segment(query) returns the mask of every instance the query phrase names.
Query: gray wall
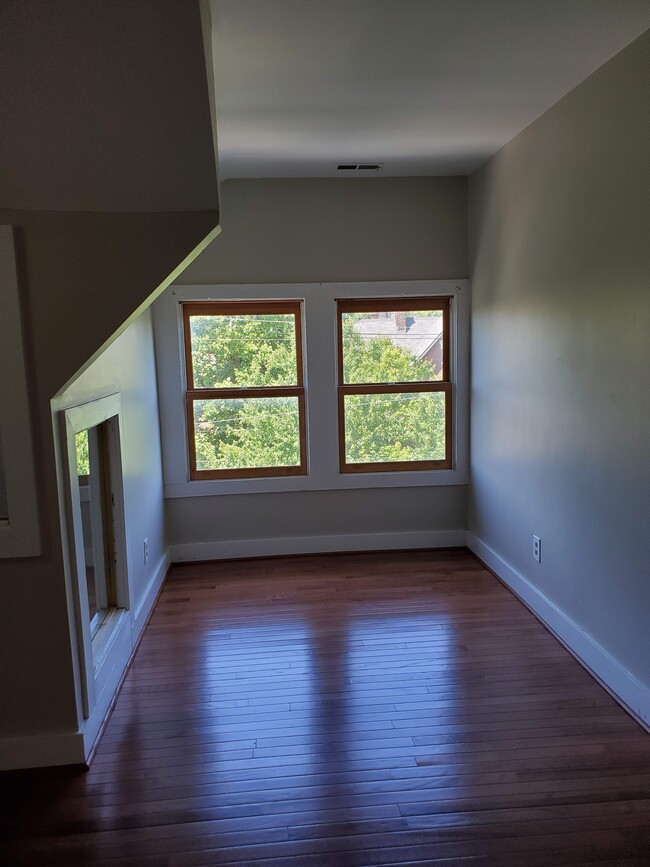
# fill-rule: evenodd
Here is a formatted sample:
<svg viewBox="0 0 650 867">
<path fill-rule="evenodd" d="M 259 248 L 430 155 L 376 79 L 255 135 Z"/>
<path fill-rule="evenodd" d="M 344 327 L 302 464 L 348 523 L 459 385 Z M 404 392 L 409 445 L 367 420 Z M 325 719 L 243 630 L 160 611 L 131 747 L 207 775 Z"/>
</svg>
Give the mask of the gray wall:
<svg viewBox="0 0 650 867">
<path fill-rule="evenodd" d="M 229 180 L 222 183 L 220 200 L 222 235 L 185 271 L 178 283 L 228 283 L 323 282 L 461 278 L 467 276 L 466 178 L 436 178 L 380 179 Z"/>
<path fill-rule="evenodd" d="M 170 272 L 205 237 L 216 217 L 214 212 L 158 214 L 88 214 L 0 210 L 0 223 L 16 225 L 18 278 L 34 432 L 34 452 L 41 537 L 40 557 L 0 561 L 0 608 L 4 622 L 0 631 L 0 691 L 3 697 L 0 736 L 76 729 L 71 656 L 63 567 L 51 407 L 50 400 L 101 347 Z M 152 425 L 157 436 L 157 414 Z M 134 372 L 134 386 L 140 381 Z"/>
<path fill-rule="evenodd" d="M 377 489 L 362 489 L 268 493 L 172 499 L 167 501 L 167 516 L 173 543 L 182 544 L 193 542 L 233 541 L 307 536 L 415 532 L 464 529 L 466 518 L 466 487 L 462 486 Z"/>
<path fill-rule="evenodd" d="M 3 207 L 28 210 L 137 212 L 210 210 L 217 207 L 216 176 L 200 10 L 198 0 L 55 0 L 3 0 L 0 6 L 0 116 L 3 120 L 0 150 Z"/>
<path fill-rule="evenodd" d="M 55 4 L 12 1 L 0 4 L 0 113 L 2 117 L 0 223 L 15 225 L 17 268 L 34 439 L 34 451 L 42 554 L 30 559 L 0 560 L 0 737 L 75 731 L 77 727 L 50 401 L 88 365 L 218 223 L 218 200 L 199 6 L 182 0 L 147 0 L 139 3 L 66 0 Z M 125 448 L 138 450 L 130 423 Z M 129 389 L 139 389 L 141 375 L 133 370 Z M 157 417 L 152 416 L 152 431 L 157 437 Z"/>
<path fill-rule="evenodd" d="M 165 281 L 186 256 L 199 247 L 218 222 L 218 211 L 151 213 L 97 213 L 13 210 L 0 207 L 0 223 L 15 226 L 17 268 L 22 314 L 28 353 L 31 346 L 38 396 L 47 401 L 69 383 L 125 326 L 129 319 Z"/>
<path fill-rule="evenodd" d="M 8 518 L 6 482 L 4 475 L 3 461 L 0 459 L 0 520 Z M 2 442 L 0 438 L 0 456 L 2 453 Z"/>
<path fill-rule="evenodd" d="M 121 415 L 122 467 L 129 579 L 137 608 L 167 549 L 165 533 L 161 456 L 155 362 L 151 316 L 148 309 L 132 323 L 126 330 L 52 405 L 55 411 L 117 393 L 121 395 Z M 148 539 L 148 563 L 144 565 L 143 542 Z"/>
<path fill-rule="evenodd" d="M 462 178 L 413 178 L 409 179 L 229 180 L 221 186 L 222 234 L 183 272 L 180 283 L 246 283 L 325 282 L 463 278 L 467 272 L 466 180 Z M 171 545 L 241 539 L 377 532 L 464 529 L 466 525 L 466 488 L 401 488 L 189 498 L 167 500 L 168 527 Z"/>
<path fill-rule="evenodd" d="M 124 509 L 126 517 L 126 538 L 129 579 L 137 608 L 167 549 L 162 490 L 162 467 L 160 451 L 160 431 L 158 425 L 158 401 L 151 313 L 148 309 L 132 323 L 117 339 L 52 405 L 56 411 L 120 392 L 122 414 L 122 474 L 124 485 Z M 148 539 L 149 557 L 146 566 L 143 555 L 143 540 Z"/>
<path fill-rule="evenodd" d="M 46 463 L 40 474 L 42 525 L 44 549 L 41 557 L 27 560 L 0 561 L 0 603 L 3 621 L 0 633 L 0 690 L 2 694 L 2 723 L 0 734 L 10 736 L 60 732 L 76 729 L 72 666 L 58 525 L 56 488 L 53 472 Z M 139 602 L 166 549 L 162 500 L 162 479 L 154 355 L 150 313 L 146 312 L 132 323 L 102 356 L 89 367 L 75 383 L 56 400 L 53 409 L 57 410 L 117 392 L 121 392 L 123 417 L 122 444 L 129 575 L 135 598 Z M 143 565 L 142 546 L 145 536 L 149 539 L 150 558 L 147 567 Z M 51 437 L 51 414 L 48 423 Z"/>
<path fill-rule="evenodd" d="M 646 544 L 650 519 L 650 322 L 649 257 L 648 62 L 650 40 L 646 34 L 610 61 L 512 141 L 472 178 L 470 186 L 471 268 L 473 278 L 470 530 L 552 601 L 643 684 L 650 685 L 650 566 Z M 542 564 L 532 561 L 531 534 L 542 536 Z"/>
</svg>

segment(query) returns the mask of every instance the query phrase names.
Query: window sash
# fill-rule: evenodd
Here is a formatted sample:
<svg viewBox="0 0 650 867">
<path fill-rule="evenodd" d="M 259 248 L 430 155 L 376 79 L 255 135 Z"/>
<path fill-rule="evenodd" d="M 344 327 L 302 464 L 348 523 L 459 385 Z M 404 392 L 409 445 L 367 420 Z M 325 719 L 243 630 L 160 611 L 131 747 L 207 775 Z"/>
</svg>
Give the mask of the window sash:
<svg viewBox="0 0 650 867">
<path fill-rule="evenodd" d="M 362 299 L 337 299 L 338 401 L 339 443 L 339 468 L 341 473 L 391 472 L 452 469 L 453 420 L 452 398 L 453 390 L 450 365 L 450 297 L 414 297 Z M 443 325 L 442 380 L 414 381 L 391 383 L 344 383 L 343 317 L 344 313 L 383 312 L 402 311 L 441 310 L 443 315 Z M 445 395 L 445 458 L 441 460 L 419 461 L 384 461 L 357 463 L 349 463 L 346 458 L 345 395 L 420 393 L 442 391 Z"/>
<path fill-rule="evenodd" d="M 195 389 L 192 363 L 190 319 L 193 316 L 212 316 L 217 317 L 243 315 L 252 316 L 257 315 L 269 315 L 274 313 L 294 316 L 296 348 L 296 387 L 304 387 L 302 347 L 302 309 L 300 301 L 272 302 L 245 302 L 214 301 L 182 303 L 183 315 L 184 352 L 185 357 L 186 387 L 188 392 L 197 391 L 204 392 L 209 389 Z M 234 393 L 238 386 L 228 387 L 229 393 Z M 264 386 L 259 386 L 254 388 L 271 388 Z"/>
<path fill-rule="evenodd" d="M 182 303 L 185 366 L 186 378 L 186 422 L 189 462 L 189 480 L 228 479 L 303 475 L 307 472 L 306 427 L 302 334 L 302 306 L 300 301 L 272 302 L 256 301 L 210 301 Z M 218 317 L 234 315 L 267 315 L 275 313 L 294 316 L 296 349 L 296 385 L 286 386 L 259 386 L 247 387 L 231 386 L 219 388 L 194 388 L 194 380 L 190 320 L 191 316 L 211 316 Z M 194 418 L 194 402 L 198 400 L 269 398 L 274 397 L 298 397 L 300 463 L 296 465 L 282 466 L 217 469 L 197 469 Z"/>
</svg>

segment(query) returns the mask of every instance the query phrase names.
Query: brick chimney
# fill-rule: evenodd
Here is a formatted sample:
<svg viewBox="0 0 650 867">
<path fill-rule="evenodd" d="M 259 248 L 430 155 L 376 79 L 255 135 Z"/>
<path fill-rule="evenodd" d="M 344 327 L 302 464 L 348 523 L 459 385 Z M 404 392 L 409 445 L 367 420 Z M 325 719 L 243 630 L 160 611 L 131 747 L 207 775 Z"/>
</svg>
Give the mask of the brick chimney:
<svg viewBox="0 0 650 867">
<path fill-rule="evenodd" d="M 395 311 L 395 323 L 398 331 L 403 332 L 407 331 L 406 324 L 406 311 Z"/>
</svg>

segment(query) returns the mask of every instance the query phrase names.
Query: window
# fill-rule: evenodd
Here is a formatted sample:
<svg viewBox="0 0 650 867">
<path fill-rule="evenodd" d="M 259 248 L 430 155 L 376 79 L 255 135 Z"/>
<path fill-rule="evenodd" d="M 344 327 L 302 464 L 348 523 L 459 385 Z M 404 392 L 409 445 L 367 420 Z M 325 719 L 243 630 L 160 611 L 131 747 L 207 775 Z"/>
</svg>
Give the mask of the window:
<svg viewBox="0 0 650 867">
<path fill-rule="evenodd" d="M 191 480 L 306 475 L 305 398 L 302 355 L 301 303 L 297 301 L 258 302 L 220 302 L 184 303 L 183 314 L 186 379 L 186 406 Z"/>
<path fill-rule="evenodd" d="M 279 492 L 460 485 L 468 482 L 469 410 L 469 330 L 470 282 L 466 280 L 380 282 L 174 285 L 153 303 L 153 318 L 158 376 L 165 499 Z M 291 313 L 287 325 L 269 341 L 254 340 L 268 362 L 269 346 L 290 345 L 291 376 L 268 381 L 249 377 L 246 383 L 220 370 L 210 355 L 227 358 L 230 352 L 224 341 L 219 353 L 209 349 L 210 337 L 199 334 L 218 319 L 221 327 L 238 339 L 242 316 L 253 317 L 248 327 L 258 329 L 260 317 L 274 315 Z M 387 357 L 402 364 L 399 373 L 341 377 L 339 384 L 359 393 L 356 407 L 348 396 L 347 408 L 339 391 L 337 368 L 343 369 L 337 323 L 343 324 L 342 313 L 358 314 L 344 320 L 387 322 L 393 318 L 392 350 Z M 214 419 L 195 411 L 194 402 L 210 396 L 204 389 L 223 389 L 216 399 L 244 402 L 254 386 L 262 396 L 276 396 L 262 388 L 286 388 L 294 403 L 282 425 L 267 417 L 268 430 L 251 431 L 252 419 L 247 418 L 221 447 Z M 371 434 L 367 426 L 379 410 L 360 419 L 365 401 L 377 396 L 362 394 L 367 384 L 402 402 L 384 403 L 399 422 L 400 410 L 417 422 L 420 452 L 405 448 L 405 438 L 388 446 L 387 420 Z M 341 467 L 341 438 L 348 423 L 348 454 Z M 415 346 L 419 327 L 424 329 L 417 359 L 403 350 Z M 193 369 L 190 325 L 195 326 L 196 374 Z M 401 340 L 397 313 L 404 313 L 405 338 Z M 378 353 L 368 336 L 360 349 Z M 374 439 L 374 454 L 359 451 Z M 383 431 L 384 446 L 378 455 L 379 434 Z M 201 366 L 212 370 L 209 377 L 201 377 Z M 423 375 L 421 361 L 433 363 Z M 350 425 L 356 419 L 364 423 L 354 431 Z M 241 397 L 232 388 L 248 386 Z M 407 402 L 412 395 L 423 395 L 419 401 Z M 346 349 L 346 361 L 350 363 L 350 347 Z M 194 440 L 197 427 L 198 454 Z M 283 433 L 292 430 L 291 440 Z"/>
<path fill-rule="evenodd" d="M 75 614 L 74 632 L 79 656 L 78 686 L 83 718 L 92 719 L 95 707 L 107 701 L 106 686 L 122 659 L 125 665 L 131 643 L 130 594 L 124 504 L 121 435 L 121 399 L 119 394 L 113 394 L 60 410 L 65 446 L 66 482 L 68 546 L 66 553 L 66 570 L 69 575 Z"/>
<path fill-rule="evenodd" d="M 337 300 L 338 320 L 338 392 L 340 469 L 342 473 L 412 470 L 451 469 L 452 437 L 452 389 L 450 369 L 450 298 L 412 298 L 342 299 Z"/>
<path fill-rule="evenodd" d="M 114 542 L 113 492 L 111 486 L 110 449 L 108 421 L 99 425 L 79 431 L 75 435 L 76 471 L 78 480 L 84 555 L 87 607 L 87 615 L 90 625 L 90 636 L 94 639 L 105 620 L 117 607 Z"/>
</svg>

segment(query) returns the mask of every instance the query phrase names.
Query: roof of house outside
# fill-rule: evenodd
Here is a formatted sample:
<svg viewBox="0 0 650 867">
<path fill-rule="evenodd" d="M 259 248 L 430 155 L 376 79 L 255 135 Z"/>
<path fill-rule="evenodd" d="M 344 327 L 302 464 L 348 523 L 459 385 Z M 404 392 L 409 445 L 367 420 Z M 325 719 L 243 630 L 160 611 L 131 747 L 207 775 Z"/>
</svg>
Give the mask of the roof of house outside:
<svg viewBox="0 0 650 867">
<path fill-rule="evenodd" d="M 393 316 L 389 318 L 373 319 L 363 319 L 355 323 L 355 330 L 366 339 L 371 339 L 377 337 L 387 337 L 396 347 L 400 347 L 421 359 L 442 336 L 443 324 L 442 316 L 430 317 L 407 317 L 406 324 L 406 330 L 401 330 Z"/>
</svg>

